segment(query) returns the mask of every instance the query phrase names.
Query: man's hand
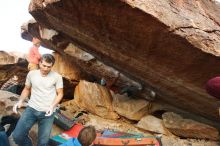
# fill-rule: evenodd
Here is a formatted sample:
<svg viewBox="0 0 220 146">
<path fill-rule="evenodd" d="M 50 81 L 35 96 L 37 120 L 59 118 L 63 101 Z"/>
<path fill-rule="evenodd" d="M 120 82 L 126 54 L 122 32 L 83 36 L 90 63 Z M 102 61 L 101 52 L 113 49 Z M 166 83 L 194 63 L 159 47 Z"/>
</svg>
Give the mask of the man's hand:
<svg viewBox="0 0 220 146">
<path fill-rule="evenodd" d="M 23 89 L 21 94 L 19 98 L 19 100 L 13 107 L 13 112 L 17 114 L 18 114 L 18 113 L 17 109 L 22 107 L 26 107 L 27 105 L 27 104 L 25 101 L 24 103 L 26 96 L 27 98 L 30 94 L 31 88 L 31 86 L 29 86 L 25 85 L 24 89 Z"/>
<path fill-rule="evenodd" d="M 50 106 L 48 110 L 46 112 L 45 116 L 51 116 L 52 115 L 54 111 L 54 107 L 52 106 Z"/>
<path fill-rule="evenodd" d="M 24 101 L 20 100 L 13 106 L 13 112 L 17 114 L 18 114 L 18 113 L 17 109 L 23 107 L 21 106 L 26 106 L 22 104 L 24 103 L 22 102 Z"/>
</svg>

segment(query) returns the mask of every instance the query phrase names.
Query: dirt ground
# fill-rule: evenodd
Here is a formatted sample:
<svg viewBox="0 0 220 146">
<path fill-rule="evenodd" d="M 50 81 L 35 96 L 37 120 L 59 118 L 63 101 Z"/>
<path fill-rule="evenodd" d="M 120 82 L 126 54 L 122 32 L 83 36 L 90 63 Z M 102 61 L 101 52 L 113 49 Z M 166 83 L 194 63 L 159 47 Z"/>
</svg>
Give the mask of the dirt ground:
<svg viewBox="0 0 220 146">
<path fill-rule="evenodd" d="M 143 131 L 137 128 L 132 124 L 129 123 L 122 120 L 116 121 L 112 120 L 104 119 L 100 117 L 92 115 L 88 115 L 88 116 L 90 120 L 85 124 L 87 125 L 91 125 L 95 126 L 97 130 L 109 129 L 120 130 L 118 131 L 129 132 L 134 132 L 141 133 L 147 136 L 153 136 L 151 135 L 158 136 L 146 131 Z M 163 137 L 161 137 L 162 146 L 220 146 L 220 142 L 216 141 L 201 140 L 195 139 L 182 139 L 178 137 L 159 135 Z"/>
<path fill-rule="evenodd" d="M 81 119 L 84 119 L 84 124 L 87 125 L 93 125 L 96 129 L 97 130 L 105 130 L 103 129 L 117 130 L 123 132 L 129 132 L 140 133 L 146 136 L 160 136 L 139 129 L 135 127 L 135 124 L 125 120 L 121 119 L 117 121 L 113 120 L 104 119 L 100 117 L 90 114 L 86 115 L 83 115 L 85 116 Z M 216 141 L 201 140 L 195 139 L 182 139 L 178 137 L 172 136 L 159 135 L 161 136 L 161 140 L 162 146 L 220 146 L 220 142 Z M 9 138 L 11 146 L 17 146 L 13 141 L 11 137 Z M 54 130 L 58 132 L 61 130 Z M 56 135 L 59 133 L 52 133 Z M 56 129 L 56 126 L 53 127 Z M 33 142 L 36 143 L 36 142 L 37 141 Z"/>
</svg>

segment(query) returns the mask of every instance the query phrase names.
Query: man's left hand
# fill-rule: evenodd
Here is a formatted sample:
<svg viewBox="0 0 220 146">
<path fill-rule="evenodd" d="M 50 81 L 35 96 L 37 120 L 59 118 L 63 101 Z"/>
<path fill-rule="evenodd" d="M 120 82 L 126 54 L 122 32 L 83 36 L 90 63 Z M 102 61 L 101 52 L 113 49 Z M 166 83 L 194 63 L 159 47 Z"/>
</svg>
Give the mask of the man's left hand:
<svg viewBox="0 0 220 146">
<path fill-rule="evenodd" d="M 50 107 L 46 112 L 45 116 L 51 116 L 52 115 L 54 111 L 54 107 L 52 106 L 50 106 Z"/>
</svg>

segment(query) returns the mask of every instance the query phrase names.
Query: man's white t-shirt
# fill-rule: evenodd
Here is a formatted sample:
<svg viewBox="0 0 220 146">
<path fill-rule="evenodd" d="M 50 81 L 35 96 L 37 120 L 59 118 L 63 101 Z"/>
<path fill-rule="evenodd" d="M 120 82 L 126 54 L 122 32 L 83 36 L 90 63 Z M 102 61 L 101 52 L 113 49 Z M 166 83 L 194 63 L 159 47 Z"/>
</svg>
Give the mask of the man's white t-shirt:
<svg viewBox="0 0 220 146">
<path fill-rule="evenodd" d="M 47 76 L 42 76 L 40 72 L 40 70 L 33 70 L 28 73 L 25 84 L 26 85 L 31 87 L 31 96 L 29 101 L 28 102 L 28 106 L 29 106 L 37 110 L 38 111 L 47 111 L 50 106 L 54 100 L 57 95 L 56 90 L 56 89 L 63 88 L 63 83 L 62 76 L 56 72 L 50 71 Z"/>
</svg>

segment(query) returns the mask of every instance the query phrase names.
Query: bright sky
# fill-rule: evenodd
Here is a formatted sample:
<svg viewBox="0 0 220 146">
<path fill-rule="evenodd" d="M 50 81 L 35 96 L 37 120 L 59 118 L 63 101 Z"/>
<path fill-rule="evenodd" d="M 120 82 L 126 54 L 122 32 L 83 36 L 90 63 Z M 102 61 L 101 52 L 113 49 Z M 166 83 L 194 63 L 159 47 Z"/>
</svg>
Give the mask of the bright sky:
<svg viewBox="0 0 220 146">
<path fill-rule="evenodd" d="M 29 48 L 32 46 L 32 43 L 21 38 L 21 30 L 20 28 L 23 23 L 26 22 L 32 18 L 28 11 L 28 7 L 30 0 L 2 0 L 0 6 L 0 20 L 1 18 L 0 27 L 0 50 L 3 50 L 7 52 L 15 51 L 19 52 L 28 53 Z M 52 51 L 51 50 L 40 47 L 39 50 L 41 54 L 44 53 L 49 53 Z"/>
</svg>

